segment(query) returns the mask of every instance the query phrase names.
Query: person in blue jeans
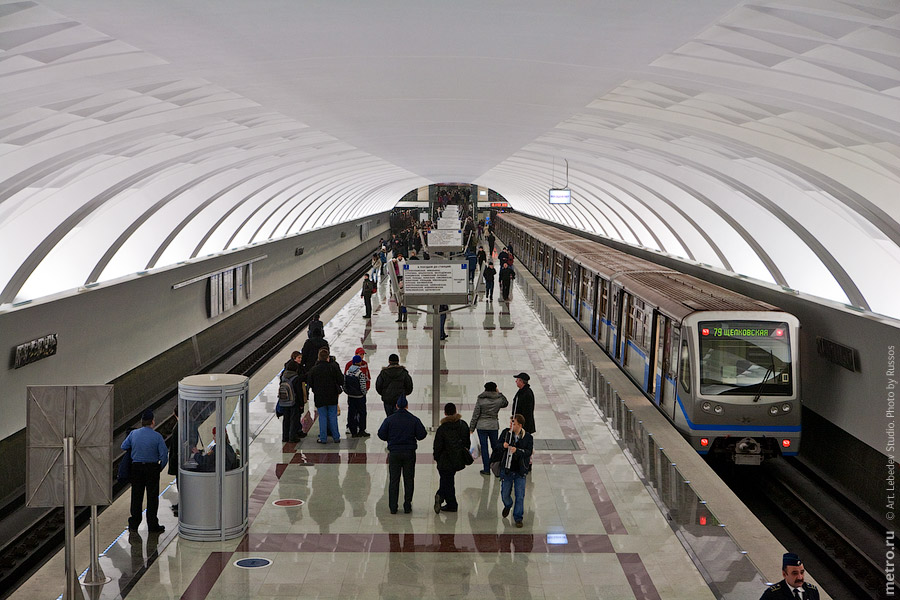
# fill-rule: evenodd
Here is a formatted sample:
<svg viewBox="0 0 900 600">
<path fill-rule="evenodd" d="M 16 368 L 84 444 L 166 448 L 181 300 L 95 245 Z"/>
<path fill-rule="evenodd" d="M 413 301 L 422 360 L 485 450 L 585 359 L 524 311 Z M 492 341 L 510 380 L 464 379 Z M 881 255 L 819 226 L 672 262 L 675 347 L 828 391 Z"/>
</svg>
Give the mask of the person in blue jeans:
<svg viewBox="0 0 900 600">
<path fill-rule="evenodd" d="M 345 380 L 344 375 L 334 359 L 329 353 L 329 349 L 325 347 L 318 351 L 317 361 L 307 375 L 308 388 L 312 392 L 316 409 L 319 415 L 319 435 L 317 442 L 321 444 L 326 444 L 329 433 L 337 444 L 340 440 L 340 434 L 337 421 L 339 396 L 343 391 L 343 387 Z"/>
<path fill-rule="evenodd" d="M 490 456 L 497 444 L 499 428 L 499 411 L 510 404 L 504 394 L 498 391 L 497 384 L 489 381 L 484 384 L 484 391 L 478 396 L 469 425 L 470 433 L 477 431 L 483 463 L 482 475 L 490 475 Z"/>
<path fill-rule="evenodd" d="M 504 506 L 502 513 L 503 518 L 508 517 L 511 510 L 513 511 L 513 519 L 517 528 L 523 528 L 525 490 L 531 455 L 533 451 L 533 438 L 524 428 L 525 419 L 521 414 L 515 414 L 510 421 L 510 427 L 501 432 L 500 437 L 503 451 L 500 455 L 501 500 Z M 514 490 L 515 499 L 511 496 Z"/>
</svg>

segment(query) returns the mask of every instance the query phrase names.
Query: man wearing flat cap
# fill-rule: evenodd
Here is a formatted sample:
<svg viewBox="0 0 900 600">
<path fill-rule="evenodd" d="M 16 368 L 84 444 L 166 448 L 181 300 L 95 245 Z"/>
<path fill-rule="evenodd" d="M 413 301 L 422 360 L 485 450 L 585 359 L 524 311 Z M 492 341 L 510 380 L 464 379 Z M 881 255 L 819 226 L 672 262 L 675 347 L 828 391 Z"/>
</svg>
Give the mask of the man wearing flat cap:
<svg viewBox="0 0 900 600">
<path fill-rule="evenodd" d="M 804 581 L 805 571 L 800 558 L 795 553 L 784 553 L 783 558 L 783 572 L 784 579 L 768 588 L 762 595 L 760 600 L 774 600 L 778 599 L 791 600 L 820 600 L 819 592 L 816 586 Z"/>
<path fill-rule="evenodd" d="M 168 451 L 163 436 L 153 429 L 155 423 L 153 411 L 148 409 L 141 416 L 141 428 L 131 431 L 121 446 L 122 450 L 130 452 L 132 461 L 130 478 L 131 486 L 131 515 L 128 521 L 130 531 L 136 532 L 142 520 L 142 512 L 143 498 L 145 490 L 147 495 L 147 517 L 148 529 L 152 534 L 164 531 L 165 527 L 159 524 L 157 512 L 158 512 L 159 481 L 160 473 L 168 461 Z"/>
<path fill-rule="evenodd" d="M 536 430 L 534 417 L 535 401 L 533 392 L 529 384 L 530 376 L 524 372 L 514 375 L 518 389 L 512 401 L 512 415 L 520 414 L 525 418 L 524 430 L 530 434 L 534 434 Z"/>
</svg>

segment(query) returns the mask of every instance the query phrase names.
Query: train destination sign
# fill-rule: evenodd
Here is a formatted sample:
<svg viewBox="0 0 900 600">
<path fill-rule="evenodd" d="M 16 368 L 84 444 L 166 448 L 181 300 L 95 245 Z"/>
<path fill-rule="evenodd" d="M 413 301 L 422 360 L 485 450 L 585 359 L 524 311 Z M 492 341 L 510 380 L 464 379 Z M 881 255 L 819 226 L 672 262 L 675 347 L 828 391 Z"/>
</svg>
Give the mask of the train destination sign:
<svg viewBox="0 0 900 600">
<path fill-rule="evenodd" d="M 785 338 L 788 327 L 786 323 L 763 323 L 756 322 L 752 323 L 739 323 L 735 324 L 725 323 L 700 323 L 700 333 L 702 337 L 721 338 Z"/>
<path fill-rule="evenodd" d="M 406 305 L 429 304 L 465 304 L 468 300 L 468 265 L 464 262 L 443 262 L 431 260 L 429 261 L 412 261 L 404 265 L 404 274 L 403 281 Z"/>
</svg>

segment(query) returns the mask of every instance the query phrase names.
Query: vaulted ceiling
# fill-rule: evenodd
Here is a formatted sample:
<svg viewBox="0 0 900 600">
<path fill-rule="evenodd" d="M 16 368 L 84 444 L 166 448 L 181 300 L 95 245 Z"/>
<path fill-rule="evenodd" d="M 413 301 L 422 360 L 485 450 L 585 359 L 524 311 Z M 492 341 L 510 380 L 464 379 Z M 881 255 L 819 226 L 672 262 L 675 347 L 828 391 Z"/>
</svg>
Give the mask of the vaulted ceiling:
<svg viewBox="0 0 900 600">
<path fill-rule="evenodd" d="M 739 2 L 732 0 L 596 0 L 592 2 L 355 0 L 60 0 L 0 2 L 0 305 L 35 298 L 388 210 L 408 191 L 430 183 L 471 182 L 496 190 L 520 211 L 882 314 L 900 318 L 900 8 L 896 0 Z M 574 203 L 550 207 L 546 190 L 567 184 Z"/>
</svg>

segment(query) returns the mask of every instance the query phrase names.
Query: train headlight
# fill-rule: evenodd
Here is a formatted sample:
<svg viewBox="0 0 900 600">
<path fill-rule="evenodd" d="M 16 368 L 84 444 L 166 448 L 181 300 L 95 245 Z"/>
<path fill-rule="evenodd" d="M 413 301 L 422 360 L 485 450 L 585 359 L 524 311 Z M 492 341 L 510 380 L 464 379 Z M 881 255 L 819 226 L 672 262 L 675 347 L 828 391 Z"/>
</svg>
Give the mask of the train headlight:
<svg viewBox="0 0 900 600">
<path fill-rule="evenodd" d="M 779 410 L 778 406 L 772 405 L 768 410 L 769 414 L 773 416 L 775 416 L 779 414 Z"/>
<path fill-rule="evenodd" d="M 724 413 L 724 407 L 721 405 L 715 405 L 714 410 L 715 414 L 720 415 Z"/>
<path fill-rule="evenodd" d="M 710 412 L 711 407 L 711 403 L 707 401 L 701 404 L 701 409 L 705 412 Z"/>
<path fill-rule="evenodd" d="M 792 407 L 790 403 L 785 403 L 781 406 L 781 410 L 785 413 L 790 412 Z"/>
</svg>

